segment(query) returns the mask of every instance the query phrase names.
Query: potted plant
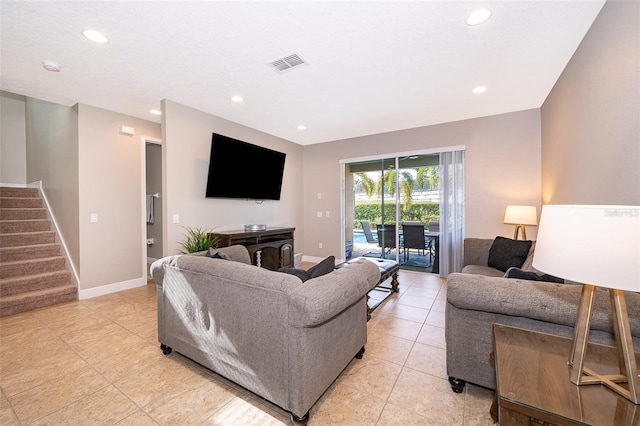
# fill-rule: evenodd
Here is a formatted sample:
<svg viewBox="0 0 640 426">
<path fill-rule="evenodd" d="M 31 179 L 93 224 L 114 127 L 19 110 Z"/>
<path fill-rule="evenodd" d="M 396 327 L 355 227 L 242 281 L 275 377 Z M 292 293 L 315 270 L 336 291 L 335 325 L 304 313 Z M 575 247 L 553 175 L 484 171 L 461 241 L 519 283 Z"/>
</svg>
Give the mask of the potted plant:
<svg viewBox="0 0 640 426">
<path fill-rule="evenodd" d="M 183 254 L 208 250 L 210 248 L 216 248 L 221 240 L 217 237 L 211 237 L 211 230 L 198 227 L 193 228 L 189 227 L 184 227 L 187 232 L 185 236 L 185 239 L 181 244 L 184 249 Z"/>
</svg>

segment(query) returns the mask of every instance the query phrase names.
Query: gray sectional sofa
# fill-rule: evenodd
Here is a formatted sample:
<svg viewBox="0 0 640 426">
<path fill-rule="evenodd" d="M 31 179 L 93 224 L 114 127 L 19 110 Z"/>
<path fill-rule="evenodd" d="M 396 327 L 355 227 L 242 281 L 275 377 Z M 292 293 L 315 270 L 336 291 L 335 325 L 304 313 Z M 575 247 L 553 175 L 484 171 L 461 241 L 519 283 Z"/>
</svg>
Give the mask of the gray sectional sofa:
<svg viewBox="0 0 640 426">
<path fill-rule="evenodd" d="M 218 251 L 230 260 L 194 255 L 179 255 L 160 259 L 152 264 L 151 270 L 157 285 L 158 337 L 165 354 L 176 351 L 290 412 L 293 420 L 305 424 L 310 409 L 354 357 L 361 358 L 367 338 L 367 294 L 378 282 L 381 273 L 376 265 L 366 260 L 350 263 L 344 267 L 305 282 L 293 275 L 252 266 L 245 246 L 232 246 Z"/>
<path fill-rule="evenodd" d="M 492 324 L 498 323 L 572 338 L 582 286 L 576 283 L 558 283 L 507 278 L 503 277 L 506 272 L 488 266 L 489 252 L 494 240 L 467 238 L 464 243 L 464 267 L 461 273 L 453 273 L 448 276 L 447 283 L 446 321 L 445 330 L 447 371 L 452 388 L 456 392 L 461 392 L 466 382 L 492 389 L 496 387 L 494 368 L 489 355 L 493 350 Z M 614 346 L 609 291 L 598 288 L 591 325 L 590 341 Z M 626 297 L 633 343 L 636 351 L 640 350 L 640 294 L 627 292 Z M 536 272 L 531 265 L 535 247 L 534 243 L 521 269 Z"/>
</svg>

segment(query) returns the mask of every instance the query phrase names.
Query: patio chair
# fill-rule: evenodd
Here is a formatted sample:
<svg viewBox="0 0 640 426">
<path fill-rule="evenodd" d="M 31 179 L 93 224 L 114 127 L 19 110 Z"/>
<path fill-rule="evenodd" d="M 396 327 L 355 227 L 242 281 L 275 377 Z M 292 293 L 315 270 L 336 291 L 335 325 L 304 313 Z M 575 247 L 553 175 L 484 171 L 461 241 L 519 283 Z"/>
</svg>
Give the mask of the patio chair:
<svg viewBox="0 0 640 426">
<path fill-rule="evenodd" d="M 389 254 L 391 250 L 396 248 L 396 228 L 395 224 L 389 224 L 381 225 L 376 225 L 377 230 L 378 242 L 378 246 L 382 248 L 384 253 L 385 249 Z"/>
<path fill-rule="evenodd" d="M 430 256 L 430 263 L 434 256 L 437 249 L 435 242 L 439 238 L 434 236 L 430 237 L 429 237 L 428 241 L 427 246 Z M 431 232 L 439 233 L 439 225 L 440 225 L 439 221 L 429 221 L 428 227 L 428 231 Z"/>
<path fill-rule="evenodd" d="M 424 224 L 408 224 L 406 221 L 403 225 L 403 240 L 404 260 L 407 261 L 410 254 L 410 249 L 416 249 L 419 255 L 426 255 L 426 251 L 428 248 L 425 239 L 424 228 Z"/>
<path fill-rule="evenodd" d="M 367 243 L 378 243 L 378 241 L 374 236 L 372 233 L 369 221 L 363 220 L 361 223 L 364 234 L 366 238 Z"/>
</svg>

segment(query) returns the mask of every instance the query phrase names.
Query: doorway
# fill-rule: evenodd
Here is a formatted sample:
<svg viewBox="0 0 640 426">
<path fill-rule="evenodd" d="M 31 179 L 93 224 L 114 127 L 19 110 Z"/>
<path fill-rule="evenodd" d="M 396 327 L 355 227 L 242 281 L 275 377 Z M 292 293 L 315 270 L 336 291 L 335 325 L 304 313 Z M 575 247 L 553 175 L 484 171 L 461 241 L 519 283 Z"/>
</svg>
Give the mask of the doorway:
<svg viewBox="0 0 640 426">
<path fill-rule="evenodd" d="M 164 218 L 162 204 L 162 146 L 161 141 L 148 138 L 144 139 L 144 159 L 145 165 L 144 186 L 144 205 L 145 239 L 144 244 L 145 248 L 145 268 L 148 276 L 149 270 L 148 266 L 156 260 L 163 257 L 163 234 Z"/>
</svg>

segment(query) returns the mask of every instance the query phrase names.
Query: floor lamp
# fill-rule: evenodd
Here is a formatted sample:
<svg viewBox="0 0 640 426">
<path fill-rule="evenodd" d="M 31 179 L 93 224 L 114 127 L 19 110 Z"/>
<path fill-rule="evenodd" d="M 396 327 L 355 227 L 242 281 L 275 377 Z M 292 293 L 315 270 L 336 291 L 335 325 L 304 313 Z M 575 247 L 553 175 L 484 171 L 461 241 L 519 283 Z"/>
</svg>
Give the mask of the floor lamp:
<svg viewBox="0 0 640 426">
<path fill-rule="evenodd" d="M 518 240 L 518 234 L 521 229 L 523 240 L 527 240 L 525 226 L 537 226 L 537 211 L 535 206 L 508 205 L 505 210 L 504 223 L 507 224 L 515 225 L 514 240 Z"/>
<path fill-rule="evenodd" d="M 640 292 L 640 206 L 544 205 L 542 211 L 533 262 L 534 268 L 549 274 L 582 283 L 583 287 L 575 325 L 573 342 L 569 362 L 571 369 L 570 381 L 577 385 L 603 384 L 636 404 L 640 404 L 640 386 L 624 291 Z M 596 287 L 609 288 L 616 344 L 621 374 L 603 375 L 583 366 L 587 346 Z"/>
</svg>

